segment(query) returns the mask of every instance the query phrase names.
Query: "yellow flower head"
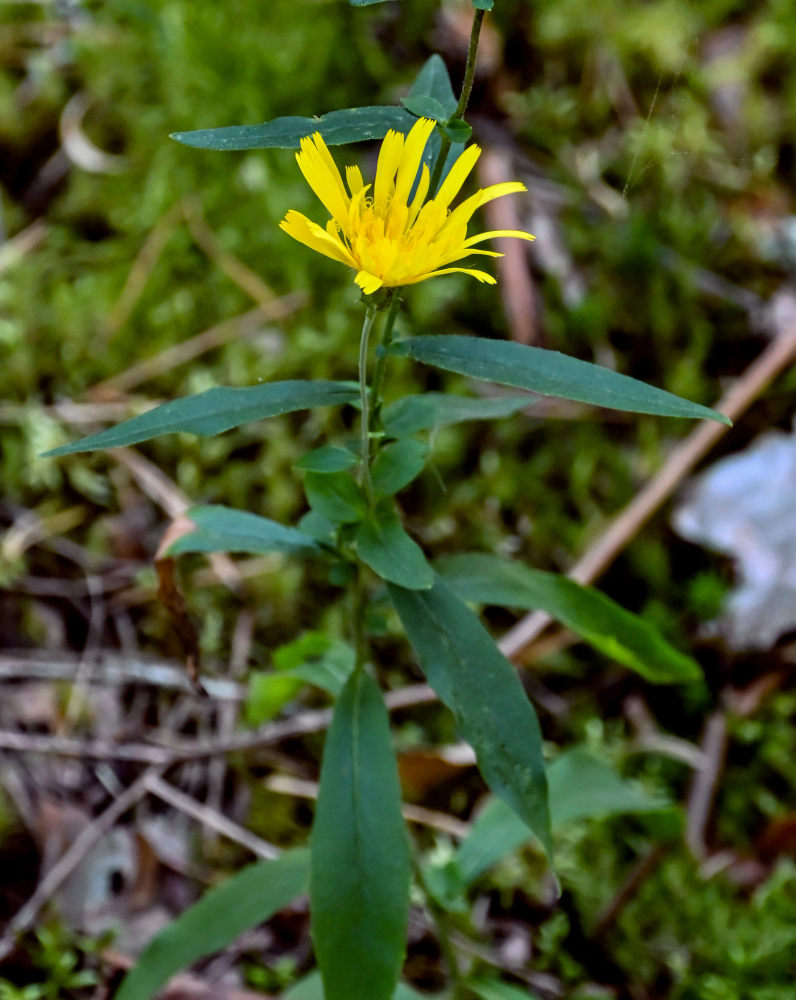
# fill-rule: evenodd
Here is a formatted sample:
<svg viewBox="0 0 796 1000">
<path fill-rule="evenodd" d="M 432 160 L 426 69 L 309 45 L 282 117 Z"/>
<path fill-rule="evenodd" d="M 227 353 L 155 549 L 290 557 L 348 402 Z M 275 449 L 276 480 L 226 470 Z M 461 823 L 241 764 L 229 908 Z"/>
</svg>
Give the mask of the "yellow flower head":
<svg viewBox="0 0 796 1000">
<path fill-rule="evenodd" d="M 302 140 L 297 160 L 301 172 L 331 216 L 325 229 L 295 210 L 289 211 L 279 227 L 299 242 L 357 271 L 355 281 L 365 294 L 371 294 L 383 287 L 398 287 L 453 272 L 464 272 L 483 282 L 496 283 L 494 278 L 482 270 L 447 266 L 473 254 L 498 257 L 502 254 L 471 248 L 492 237 L 507 236 L 530 240 L 535 237 L 523 232 L 503 230 L 466 237 L 468 221 L 480 206 L 495 198 L 527 189 L 519 182 L 504 182 L 480 190 L 450 212 L 449 206 L 477 162 L 481 149 L 473 144 L 459 156 L 434 197 L 426 201 L 431 180 L 425 163 L 414 197 L 409 199 L 427 141 L 436 122 L 419 118 L 407 135 L 389 130 L 381 146 L 372 194 L 357 166 L 346 167 L 347 189 L 320 132 Z"/>
</svg>

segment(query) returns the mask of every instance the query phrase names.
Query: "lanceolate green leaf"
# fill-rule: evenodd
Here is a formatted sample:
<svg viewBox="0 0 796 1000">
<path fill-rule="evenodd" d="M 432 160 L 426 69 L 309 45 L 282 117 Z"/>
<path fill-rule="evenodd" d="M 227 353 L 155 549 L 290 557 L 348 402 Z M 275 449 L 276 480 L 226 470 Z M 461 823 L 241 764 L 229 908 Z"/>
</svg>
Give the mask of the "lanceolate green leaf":
<svg viewBox="0 0 796 1000">
<path fill-rule="evenodd" d="M 172 975 L 202 957 L 223 949 L 242 933 L 268 919 L 304 892 L 308 888 L 310 863 L 309 850 L 294 849 L 273 860 L 259 862 L 244 869 L 221 885 L 209 890 L 201 900 L 180 915 L 151 941 L 124 980 L 116 996 L 118 1000 L 151 1000 Z"/>
<path fill-rule="evenodd" d="M 710 409 L 611 370 L 556 352 L 511 342 L 461 335 L 434 335 L 413 337 L 394 343 L 388 350 L 396 356 L 406 356 L 433 366 L 472 377 L 532 391 L 543 395 L 573 400 L 618 410 L 667 416 L 715 420 L 730 425 L 728 418 Z"/>
<path fill-rule="evenodd" d="M 429 683 L 444 703 L 454 712 L 460 732 L 475 750 L 479 768 L 493 792 L 506 802 L 538 838 L 548 855 L 552 855 L 547 797 L 547 787 L 538 720 L 513 667 L 504 657 L 477 618 L 456 596 L 444 581 L 436 577 L 432 590 L 412 591 L 388 584 L 389 593 Z"/>
<path fill-rule="evenodd" d="M 391 496 L 403 489 L 418 476 L 424 468 L 429 447 L 425 442 L 409 439 L 405 439 L 388 444 L 382 448 L 373 464 L 372 473 L 372 482 L 374 493 L 379 497 Z"/>
<path fill-rule="evenodd" d="M 654 682 L 671 683 L 695 680 L 701 678 L 701 670 L 696 661 L 673 648 L 652 624 L 625 609 L 597 590 L 583 586 L 561 575 L 532 569 L 485 554 L 461 554 L 441 559 L 435 568 L 463 601 L 545 611 L 602 652 Z"/>
<path fill-rule="evenodd" d="M 311 839 L 311 927 L 316 953 L 323 977 L 325 1000 L 391 1000 L 402 965 L 408 916 L 410 872 L 408 841 L 401 813 L 400 791 L 386 708 L 378 687 L 361 668 L 348 679 L 338 702 L 326 740 L 315 819 Z"/>
<path fill-rule="evenodd" d="M 195 526 L 195 530 L 182 536 L 169 547 L 168 555 L 202 552 L 229 552 L 255 554 L 277 552 L 302 555 L 322 554 L 323 550 L 313 538 L 295 529 L 257 515 L 219 505 L 196 506 L 185 513 Z"/>
<path fill-rule="evenodd" d="M 295 467 L 301 470 L 328 473 L 343 471 L 358 463 L 359 459 L 353 452 L 346 448 L 334 445 L 324 445 L 307 452 L 295 463 Z"/>
<path fill-rule="evenodd" d="M 426 62 L 415 80 L 407 96 L 408 106 L 417 112 L 424 106 L 416 103 L 417 99 L 432 98 L 443 110 L 446 119 L 455 113 L 458 102 L 452 86 L 446 65 L 439 55 L 433 54 Z M 422 161 L 432 173 L 441 147 L 441 137 L 438 129 L 435 129 L 426 145 Z M 462 144 L 454 143 L 449 152 L 441 176 L 441 180 L 445 178 L 452 165 L 464 149 Z"/>
<path fill-rule="evenodd" d="M 418 97 L 431 97 L 442 106 L 446 119 L 456 111 L 457 101 L 445 62 L 436 52 L 424 64 L 414 81 L 407 96 L 411 100 Z"/>
<path fill-rule="evenodd" d="M 334 524 L 356 523 L 363 518 L 367 508 L 366 501 L 351 475 L 345 471 L 330 473 L 310 472 L 305 475 L 305 491 L 309 503 L 313 510 Z"/>
<path fill-rule="evenodd" d="M 404 530 L 397 516 L 392 512 L 381 516 L 373 514 L 358 527 L 356 538 L 357 550 L 361 559 L 383 579 L 410 590 L 425 590 L 432 586 L 434 574 L 421 549 Z"/>
<path fill-rule="evenodd" d="M 401 102 L 411 113 L 419 117 L 425 117 L 440 122 L 445 122 L 449 116 L 445 112 L 445 110 L 440 102 L 433 97 L 426 95 L 415 95 L 404 98 Z"/>
<path fill-rule="evenodd" d="M 265 148 L 297 148 L 304 137 L 320 132 L 328 146 L 383 138 L 390 129 L 407 132 L 417 118 L 400 106 L 369 106 L 334 111 L 315 117 L 281 117 L 262 124 L 246 126 L 233 126 L 173 133 L 170 138 L 192 147 L 220 151 L 229 151 Z"/>
<path fill-rule="evenodd" d="M 429 392 L 424 394 L 402 396 L 382 410 L 382 425 L 387 435 L 398 438 L 410 436 L 423 430 L 464 421 L 503 418 L 529 407 L 538 401 L 537 397 L 529 395 L 509 395 L 492 398 L 457 396 L 446 393 Z"/>
<path fill-rule="evenodd" d="M 557 830 L 576 820 L 620 815 L 668 811 L 672 807 L 664 800 L 653 797 L 622 779 L 613 767 L 583 747 L 573 747 L 558 756 L 548 768 L 549 796 L 552 826 Z M 456 858 L 460 874 L 465 883 L 469 884 L 495 863 L 528 841 L 527 828 L 501 800 L 494 799 L 481 811 L 468 835 L 459 847 Z"/>
<path fill-rule="evenodd" d="M 289 380 L 246 387 L 215 387 L 197 394 L 168 402 L 106 430 L 44 453 L 51 456 L 133 445 L 167 433 L 182 432 L 205 436 L 215 435 L 245 423 L 317 406 L 342 404 L 358 400 L 358 390 L 348 383 L 338 382 Z"/>
</svg>

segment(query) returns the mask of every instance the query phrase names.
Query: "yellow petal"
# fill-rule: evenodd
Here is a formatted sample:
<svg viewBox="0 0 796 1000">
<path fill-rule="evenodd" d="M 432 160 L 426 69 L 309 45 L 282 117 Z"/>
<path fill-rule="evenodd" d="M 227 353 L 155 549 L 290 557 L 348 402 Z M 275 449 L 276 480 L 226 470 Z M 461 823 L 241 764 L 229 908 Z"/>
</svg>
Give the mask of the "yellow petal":
<svg viewBox="0 0 796 1000">
<path fill-rule="evenodd" d="M 366 271 L 362 270 L 357 273 L 355 279 L 355 283 L 360 287 L 364 294 L 368 295 L 373 293 L 383 286 L 382 280 L 376 276 Z"/>
<path fill-rule="evenodd" d="M 434 277 L 455 273 L 464 273 L 476 278 L 480 282 L 490 284 L 496 284 L 496 279 L 487 273 L 480 270 L 466 268 L 454 267 L 452 268 L 445 268 L 433 271 L 413 277 L 407 278 L 403 281 L 406 284 L 416 283 Z"/>
<path fill-rule="evenodd" d="M 296 155 L 298 165 L 307 182 L 329 213 L 342 225 L 347 218 L 348 200 L 340 174 L 320 134 L 316 133 L 313 137 L 301 139 L 301 152 Z"/>
<path fill-rule="evenodd" d="M 407 225 L 411 227 L 414 223 L 428 193 L 430 182 L 430 172 L 428 167 L 424 164 L 422 168 L 421 175 L 415 195 L 410 206 Z"/>
<path fill-rule="evenodd" d="M 374 189 L 373 207 L 376 212 L 383 212 L 386 208 L 388 198 L 392 195 L 394 178 L 401 158 L 404 145 L 404 135 L 391 129 L 383 141 L 379 154 Z"/>
<path fill-rule="evenodd" d="M 413 125 L 406 138 L 396 178 L 394 198 L 396 202 L 406 204 L 413 184 L 420 166 L 423 153 L 428 140 L 434 129 L 436 123 L 429 119 L 421 118 Z"/>
<path fill-rule="evenodd" d="M 464 150 L 454 163 L 434 198 L 435 202 L 442 208 L 447 208 L 461 188 L 481 154 L 481 149 L 476 144 Z"/>
<path fill-rule="evenodd" d="M 317 132 L 312 136 L 317 153 L 321 160 L 328 170 L 329 174 L 343 198 L 347 200 L 347 196 L 341 175 L 335 162 L 321 134 Z"/>
<path fill-rule="evenodd" d="M 293 238 L 319 253 L 351 267 L 356 266 L 352 256 L 339 238 L 331 235 L 314 222 L 295 210 L 290 210 L 279 224 L 280 228 Z"/>
<path fill-rule="evenodd" d="M 346 178 L 352 197 L 356 195 L 364 186 L 363 178 L 359 166 L 346 166 Z"/>
<path fill-rule="evenodd" d="M 519 182 L 503 182 L 478 191 L 455 208 L 448 218 L 445 228 L 468 221 L 477 209 L 488 202 L 504 195 L 526 191 L 526 186 Z"/>
<path fill-rule="evenodd" d="M 503 257 L 503 253 L 492 251 L 477 249 L 465 248 L 457 252 L 446 257 L 443 263 L 447 263 L 473 255 L 482 255 L 496 258 Z"/>
<path fill-rule="evenodd" d="M 477 234 L 465 240 L 463 246 L 468 247 L 472 246 L 482 241 L 498 237 L 507 237 L 518 238 L 530 241 L 535 240 L 535 236 L 531 234 L 521 231 L 505 230 L 499 230 Z"/>
</svg>

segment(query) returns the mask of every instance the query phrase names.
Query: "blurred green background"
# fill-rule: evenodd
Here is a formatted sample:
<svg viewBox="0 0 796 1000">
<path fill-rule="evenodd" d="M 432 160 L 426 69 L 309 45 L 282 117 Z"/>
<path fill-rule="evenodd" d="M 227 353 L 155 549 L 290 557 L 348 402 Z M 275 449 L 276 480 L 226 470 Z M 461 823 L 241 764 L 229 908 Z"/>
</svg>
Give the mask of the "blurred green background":
<svg viewBox="0 0 796 1000">
<path fill-rule="evenodd" d="M 106 3 L 0 3 L 0 378 L 0 646 L 83 648 L 90 626 L 84 617 L 36 595 L 29 579 L 66 579 L 79 572 L 68 550 L 45 542 L 65 535 L 100 567 L 113 558 L 139 561 L 124 614 L 142 651 L 166 652 L 168 625 L 154 604 L 150 560 L 169 517 L 129 469 L 103 454 L 40 460 L 38 453 L 136 410 L 136 402 L 277 378 L 354 378 L 361 307 L 350 275 L 281 234 L 277 224 L 289 207 L 321 217 L 289 151 L 204 152 L 177 145 L 168 133 L 399 100 L 430 53 L 440 51 L 458 88 L 471 15 L 469 3 L 401 0 L 358 10 L 339 0 L 231 0 L 219 5 L 177 0 L 118 0 Z M 794 112 L 796 108 L 796 11 L 789 3 L 667 0 L 498 0 L 487 19 L 470 116 L 476 141 L 496 151 L 531 191 L 515 205 L 521 225 L 540 234 L 530 253 L 537 344 L 613 367 L 710 406 L 764 347 L 766 305 L 792 281 L 796 256 Z M 676 837 L 596 956 L 578 943 L 639 857 L 662 837 L 634 820 L 593 825 L 562 847 L 568 901 L 542 922 L 534 938 L 533 967 L 553 974 L 573 997 L 783 1000 L 796 996 L 796 897 L 788 861 L 756 894 L 721 874 L 705 879 Z M 435 438 L 434 465 L 402 498 L 410 527 L 433 555 L 466 549 L 495 551 L 564 572 L 692 428 L 688 423 L 554 407 L 547 416 L 443 430 Z M 544 684 L 570 701 L 566 717 L 541 719 L 550 744 L 592 743 L 625 764 L 624 771 L 681 801 L 690 779 L 683 765 L 654 755 L 628 757 L 632 732 L 622 706 L 640 689 L 662 727 L 693 741 L 728 687 L 779 668 L 778 652 L 752 659 L 697 639 L 698 626 L 715 615 L 733 576 L 728 562 L 678 540 L 662 514 L 630 544 L 600 585 L 617 600 L 655 621 L 671 640 L 701 655 L 708 683 L 687 692 L 647 690 L 578 644 L 533 666 Z M 224 502 L 293 524 L 305 509 L 299 481 L 291 467 L 304 450 L 346 430 L 346 415 L 321 411 L 240 429 L 210 440 L 170 436 L 139 448 L 193 502 Z M 750 718 L 731 721 L 730 748 L 716 803 L 715 846 L 752 858 L 770 825 L 793 811 L 796 764 L 792 694 L 783 681 Z M 211 668 L 222 670 L 235 616 L 243 605 L 255 611 L 255 663 L 305 628 L 338 628 L 337 591 L 312 569 L 292 565 L 247 579 L 243 593 L 187 576 L 186 596 L 203 622 L 202 642 Z M 451 276 L 411 288 L 399 326 L 404 331 L 511 336 L 499 291 Z M 192 360 L 164 362 L 127 392 L 94 388 L 139 362 L 255 307 L 250 271 L 278 298 L 302 290 L 306 297 Z M 712 453 L 738 451 L 768 427 L 790 428 L 796 377 L 788 371 Z M 395 363 L 387 395 L 462 383 Z M 488 891 L 509 911 L 527 873 L 501 872 Z M 409 662 L 404 648 L 385 638 L 386 683 L 401 684 Z M 372 169 L 376 150 L 366 145 L 336 151 L 337 159 Z M 124 645 L 117 617 L 100 630 L 103 645 Z M 87 161 L 80 131 L 108 157 Z M 63 409 L 68 401 L 101 407 L 92 412 Z M 425 736 L 452 736 L 432 721 Z M 596 981 L 607 993 L 577 992 Z M 511 621 L 496 614 L 496 632 Z"/>
</svg>

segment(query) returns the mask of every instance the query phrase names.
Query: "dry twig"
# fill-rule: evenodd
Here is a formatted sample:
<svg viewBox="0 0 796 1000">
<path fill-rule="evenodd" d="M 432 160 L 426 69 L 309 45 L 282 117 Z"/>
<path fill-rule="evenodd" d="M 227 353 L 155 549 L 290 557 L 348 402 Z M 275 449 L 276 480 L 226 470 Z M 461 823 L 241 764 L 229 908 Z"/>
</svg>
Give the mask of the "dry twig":
<svg viewBox="0 0 796 1000">
<path fill-rule="evenodd" d="M 78 835 L 68 849 L 44 875 L 32 895 L 11 920 L 0 941 L 0 963 L 13 951 L 17 937 L 31 927 L 41 909 L 75 870 L 102 836 L 110 830 L 122 816 L 148 792 L 147 783 L 153 775 L 159 775 L 164 768 L 157 766 L 148 770 L 123 791 L 117 798 Z"/>
<path fill-rule="evenodd" d="M 256 273 L 231 252 L 224 248 L 207 222 L 198 197 L 190 196 L 183 199 L 182 210 L 189 229 L 194 240 L 212 262 L 254 301 L 258 304 L 266 315 L 274 302 L 274 293 Z"/>
<path fill-rule="evenodd" d="M 281 853 L 278 848 L 255 835 L 216 810 L 188 795 L 162 779 L 159 773 L 153 772 L 145 776 L 146 790 L 182 812 L 244 847 L 261 859 L 274 859 Z"/>
<path fill-rule="evenodd" d="M 401 808 L 404 818 L 409 822 L 435 829 L 461 839 L 470 832 L 470 824 L 456 819 L 444 813 L 409 804 L 403 803 Z M 285 795 L 313 800 L 317 799 L 319 785 L 316 782 L 305 780 L 282 774 L 273 774 L 265 780 L 265 786 L 268 790 Z"/>
<path fill-rule="evenodd" d="M 229 342 L 250 336 L 262 329 L 265 322 L 282 320 L 302 306 L 306 300 L 305 293 L 293 293 L 268 303 L 267 307 L 258 307 L 214 325 L 195 335 L 131 366 L 124 371 L 98 383 L 89 390 L 89 395 L 99 400 L 107 396 L 127 392 L 145 382 L 198 357 Z"/>
<path fill-rule="evenodd" d="M 701 746 L 704 756 L 704 766 L 695 773 L 688 798 L 687 807 L 686 842 L 697 859 L 704 859 L 707 853 L 705 837 L 713 801 L 726 754 L 728 741 L 726 717 L 724 711 L 716 711 L 709 716 L 705 725 Z"/>
<path fill-rule="evenodd" d="M 125 325 L 142 294 L 151 275 L 165 247 L 179 223 L 181 212 L 181 205 L 175 202 L 164 214 L 150 231 L 134 261 L 120 295 L 110 312 L 107 323 L 109 335 L 113 336 Z"/>
</svg>

